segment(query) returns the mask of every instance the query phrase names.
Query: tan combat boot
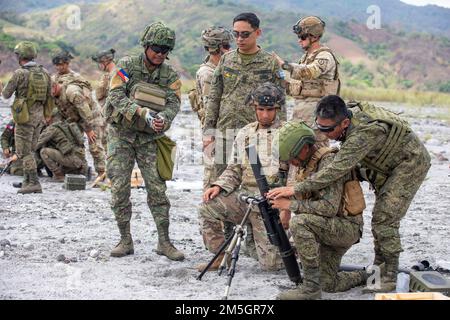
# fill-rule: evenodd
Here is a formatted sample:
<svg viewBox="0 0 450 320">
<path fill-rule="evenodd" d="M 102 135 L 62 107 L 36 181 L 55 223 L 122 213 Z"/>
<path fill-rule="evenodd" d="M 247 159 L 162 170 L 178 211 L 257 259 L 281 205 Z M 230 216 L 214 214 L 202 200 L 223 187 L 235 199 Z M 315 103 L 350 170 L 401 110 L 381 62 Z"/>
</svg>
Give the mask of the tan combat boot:
<svg viewBox="0 0 450 320">
<path fill-rule="evenodd" d="M 172 260 L 177 261 L 181 261 L 185 259 L 185 257 L 183 253 L 174 247 L 170 240 L 168 233 L 168 229 L 169 225 L 157 224 L 158 238 L 158 243 L 156 251 L 157 255 L 163 255 Z"/>
<path fill-rule="evenodd" d="M 219 254 L 219 255 L 214 261 L 213 263 L 208 270 L 209 271 L 217 271 L 219 268 L 225 254 L 225 252 L 223 252 Z M 199 264 L 197 267 L 198 272 L 203 272 L 203 270 L 207 267 L 208 263 L 201 263 L 203 264 Z M 231 262 L 231 257 L 229 256 L 227 260 L 227 266 L 229 266 Z"/>
<path fill-rule="evenodd" d="M 22 194 L 37 193 L 42 193 L 42 188 L 40 184 L 37 176 L 37 172 L 34 170 L 32 171 L 23 173 L 28 176 L 25 179 L 21 189 L 18 190 L 18 193 Z M 24 183 L 27 179 L 28 177 L 28 183 Z"/>
<path fill-rule="evenodd" d="M 319 268 L 314 268 L 312 269 L 305 269 L 305 273 L 303 283 L 298 285 L 295 289 L 288 290 L 277 295 L 276 300 L 314 300 L 321 299 L 320 274 Z"/>
<path fill-rule="evenodd" d="M 119 230 L 121 235 L 121 239 L 114 249 L 111 250 L 110 255 L 112 257 L 123 257 L 127 255 L 134 254 L 134 247 L 133 242 L 130 231 L 130 222 L 123 224 L 118 224 L 119 226 Z"/>
<path fill-rule="evenodd" d="M 60 168 L 58 168 L 52 172 L 53 174 L 51 181 L 54 182 L 64 182 L 65 176 L 65 175 Z"/>
</svg>

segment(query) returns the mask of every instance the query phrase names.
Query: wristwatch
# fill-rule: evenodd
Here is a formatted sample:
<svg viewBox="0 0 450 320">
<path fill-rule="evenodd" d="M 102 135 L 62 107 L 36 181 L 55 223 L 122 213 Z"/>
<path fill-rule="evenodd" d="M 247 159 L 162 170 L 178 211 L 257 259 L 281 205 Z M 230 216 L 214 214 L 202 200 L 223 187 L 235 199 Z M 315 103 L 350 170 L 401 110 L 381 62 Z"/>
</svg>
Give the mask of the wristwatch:
<svg viewBox="0 0 450 320">
<path fill-rule="evenodd" d="M 285 61 L 284 62 L 281 67 L 283 70 L 291 70 L 291 66 L 290 66 L 289 62 Z"/>
</svg>

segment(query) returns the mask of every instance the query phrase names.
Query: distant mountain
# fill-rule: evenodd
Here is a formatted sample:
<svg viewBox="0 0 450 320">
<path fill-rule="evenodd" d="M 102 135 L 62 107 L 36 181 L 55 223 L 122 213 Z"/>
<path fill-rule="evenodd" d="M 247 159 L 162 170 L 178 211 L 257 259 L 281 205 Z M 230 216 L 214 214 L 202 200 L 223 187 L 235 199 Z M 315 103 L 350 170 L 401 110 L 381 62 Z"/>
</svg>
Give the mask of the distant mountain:
<svg viewBox="0 0 450 320">
<path fill-rule="evenodd" d="M 0 65 L 1 73 L 11 71 L 16 64 L 11 49 L 19 39 L 29 39 L 39 42 L 45 55 L 39 58 L 49 64 L 48 54 L 63 47 L 68 48 L 78 55 L 74 62 L 76 68 L 92 78 L 96 75 L 95 66 L 88 57 L 99 49 L 116 48 L 118 57 L 134 52 L 142 52 L 137 39 L 147 23 L 161 20 L 176 30 L 177 40 L 175 49 L 170 56 L 170 63 L 174 65 L 184 78 L 192 78 L 205 55 L 200 39 L 200 31 L 212 25 L 222 25 L 231 29 L 232 18 L 241 12 L 252 11 L 260 16 L 263 33 L 259 44 L 268 51 L 275 51 L 289 61 L 297 61 L 302 54 L 291 26 L 308 12 L 275 8 L 268 1 L 258 2 L 258 7 L 248 4 L 218 0 L 185 1 L 177 0 L 153 0 L 150 7 L 148 0 L 111 1 L 79 4 L 81 11 L 80 30 L 69 27 L 70 14 L 66 5 L 48 9 L 28 12 L 17 16 L 15 20 L 0 20 L 0 59 L 11 62 Z M 397 27 L 385 24 L 378 30 L 369 30 L 366 25 L 355 19 L 325 18 L 328 27 L 322 41 L 337 52 L 341 65 L 344 86 L 424 89 L 431 90 L 450 91 L 450 39 L 444 36 L 432 33 L 407 32 Z M 317 15 L 321 15 L 322 5 L 331 1 L 317 0 Z M 301 1 L 278 0 L 278 4 L 296 3 Z M 355 3 L 359 1 L 345 1 L 344 10 L 347 3 Z M 304 5 L 309 4 L 307 0 L 300 2 Z"/>
<path fill-rule="evenodd" d="M 346 0 L 342 1 L 328 0 L 284 0 L 270 1 L 248 0 L 233 0 L 237 3 L 244 4 L 249 4 L 271 10 L 276 9 L 284 11 L 297 11 L 319 16 L 328 17 L 334 17 L 344 21 L 356 20 L 358 22 L 365 23 L 373 11 L 367 9 L 374 5 L 380 7 L 380 15 L 382 27 L 387 24 L 388 25 L 411 31 L 434 33 L 442 35 L 450 36 L 450 9 L 433 5 L 421 6 L 415 6 L 407 4 L 398 0 Z"/>
</svg>

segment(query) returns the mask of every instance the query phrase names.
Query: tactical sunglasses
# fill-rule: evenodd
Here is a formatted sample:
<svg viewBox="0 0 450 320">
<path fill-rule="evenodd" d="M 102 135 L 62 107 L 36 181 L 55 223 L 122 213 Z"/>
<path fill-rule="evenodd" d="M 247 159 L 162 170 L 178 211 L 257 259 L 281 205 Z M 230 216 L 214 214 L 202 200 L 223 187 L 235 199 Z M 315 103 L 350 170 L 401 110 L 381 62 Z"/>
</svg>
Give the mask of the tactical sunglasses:
<svg viewBox="0 0 450 320">
<path fill-rule="evenodd" d="M 303 41 L 307 39 L 309 35 L 307 34 L 297 34 L 298 38 L 302 40 Z"/>
<path fill-rule="evenodd" d="M 157 54 L 161 53 L 162 54 L 167 54 L 170 50 L 170 48 L 166 46 L 161 46 L 153 45 L 149 47 L 151 48 L 150 49 Z"/>
<path fill-rule="evenodd" d="M 242 32 L 234 31 L 233 29 L 233 35 L 235 38 L 236 39 L 240 37 L 244 39 L 248 38 L 255 30 L 251 31 L 252 32 L 248 31 L 244 31 Z"/>
<path fill-rule="evenodd" d="M 342 121 L 340 121 L 335 124 L 331 126 L 323 126 L 317 123 L 317 119 L 316 118 L 315 123 L 320 132 L 330 132 L 334 131 L 336 127 L 340 125 Z"/>
</svg>

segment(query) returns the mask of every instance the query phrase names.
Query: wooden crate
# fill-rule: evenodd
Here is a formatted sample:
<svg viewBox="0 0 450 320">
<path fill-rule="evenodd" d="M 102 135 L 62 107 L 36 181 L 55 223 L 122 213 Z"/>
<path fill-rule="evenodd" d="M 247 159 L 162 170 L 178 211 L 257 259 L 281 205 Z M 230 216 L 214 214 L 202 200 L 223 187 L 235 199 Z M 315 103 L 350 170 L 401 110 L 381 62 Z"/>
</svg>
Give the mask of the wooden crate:
<svg viewBox="0 0 450 320">
<path fill-rule="evenodd" d="M 435 292 L 417 292 L 415 293 L 380 293 L 375 295 L 375 300 L 450 300 L 450 298 L 446 296 L 441 293 Z"/>
</svg>

